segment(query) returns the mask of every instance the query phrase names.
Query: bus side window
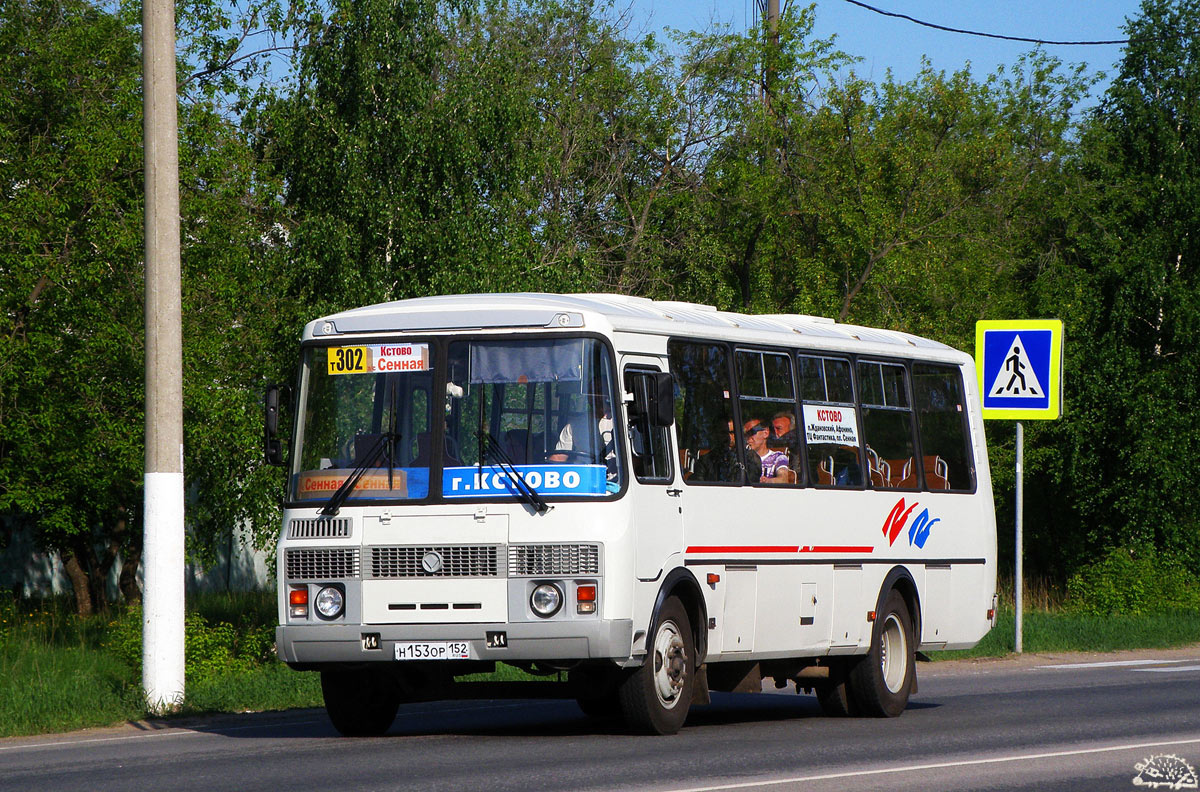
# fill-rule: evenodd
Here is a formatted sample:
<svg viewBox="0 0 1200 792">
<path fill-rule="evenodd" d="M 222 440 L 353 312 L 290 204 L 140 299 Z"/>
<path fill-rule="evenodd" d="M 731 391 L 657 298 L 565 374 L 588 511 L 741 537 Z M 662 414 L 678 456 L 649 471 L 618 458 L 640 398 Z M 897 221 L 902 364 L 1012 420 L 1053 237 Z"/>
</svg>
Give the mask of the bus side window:
<svg viewBox="0 0 1200 792">
<path fill-rule="evenodd" d="M 858 365 L 858 379 L 863 422 L 863 434 L 870 460 L 878 460 L 878 467 L 871 470 L 872 483 L 877 487 L 888 489 L 917 489 L 920 485 L 921 471 L 915 461 L 913 433 L 913 415 L 909 398 L 907 370 L 903 365 L 861 360 Z"/>
<path fill-rule="evenodd" d="M 861 488 L 864 484 L 863 466 L 859 451 L 860 435 L 858 412 L 854 404 L 851 362 L 845 359 L 801 355 L 796 358 L 801 404 L 802 425 L 810 481 L 819 487 Z"/>
<path fill-rule="evenodd" d="M 738 459 L 730 394 L 732 390 L 728 350 L 723 344 L 715 343 L 671 341 L 668 346 L 670 363 L 676 386 L 675 411 L 678 444 L 684 451 L 685 478 L 688 483 L 741 483 L 743 478 L 742 467 Z"/>
<path fill-rule="evenodd" d="M 739 348 L 736 353 L 738 393 L 747 473 L 751 483 L 774 485 L 799 483 L 800 460 L 796 416 L 796 402 L 789 354 Z"/>
<path fill-rule="evenodd" d="M 960 369 L 953 366 L 917 363 L 913 367 L 913 386 L 919 436 L 921 442 L 926 486 L 929 490 L 972 491 L 975 485 L 972 458 L 966 427 L 966 414 Z"/>
<path fill-rule="evenodd" d="M 655 371 L 625 370 L 625 388 L 635 396 L 628 409 L 629 419 L 628 430 L 634 475 L 641 483 L 668 483 L 673 479 L 667 427 L 654 425 L 651 415 Z"/>
</svg>

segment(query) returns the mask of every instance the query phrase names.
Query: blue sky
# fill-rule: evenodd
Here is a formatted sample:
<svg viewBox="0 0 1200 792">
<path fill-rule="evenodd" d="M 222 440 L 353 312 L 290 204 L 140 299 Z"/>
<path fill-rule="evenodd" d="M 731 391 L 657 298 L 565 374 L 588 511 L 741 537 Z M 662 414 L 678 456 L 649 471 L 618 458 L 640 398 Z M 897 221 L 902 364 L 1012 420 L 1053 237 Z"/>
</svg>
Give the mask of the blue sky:
<svg viewBox="0 0 1200 792">
<path fill-rule="evenodd" d="M 879 81 L 890 68 L 897 80 L 909 80 L 919 71 L 922 56 L 927 56 L 935 68 L 950 72 L 969 64 L 973 74 L 980 79 L 1001 64 L 1011 64 L 1035 45 L 936 31 L 902 19 L 882 16 L 841 0 L 816 0 L 814 34 L 822 39 L 836 34 L 839 49 L 863 59 L 856 69 L 861 76 Z M 1126 17 L 1136 17 L 1141 3 L 1131 0 L 863 0 L 878 8 L 945 26 L 1019 37 L 1059 40 L 1122 40 Z M 617 8 L 630 7 L 633 18 L 630 32 L 657 32 L 666 27 L 689 30 L 706 29 L 714 19 L 743 30 L 753 19 L 754 0 L 616 0 Z M 1067 63 L 1087 63 L 1091 72 L 1102 71 L 1111 77 L 1121 53 L 1121 45 L 1087 46 L 1047 46 L 1043 49 Z"/>
</svg>

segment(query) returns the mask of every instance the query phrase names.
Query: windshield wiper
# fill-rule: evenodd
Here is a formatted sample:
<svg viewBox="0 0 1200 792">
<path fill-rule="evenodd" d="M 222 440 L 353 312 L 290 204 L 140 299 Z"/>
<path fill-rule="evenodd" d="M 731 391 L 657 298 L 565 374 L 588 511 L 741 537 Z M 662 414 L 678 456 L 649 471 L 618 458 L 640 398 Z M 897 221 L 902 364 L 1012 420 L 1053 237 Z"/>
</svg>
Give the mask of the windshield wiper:
<svg viewBox="0 0 1200 792">
<path fill-rule="evenodd" d="M 341 507 L 367 470 L 375 465 L 386 450 L 387 478 L 389 491 L 395 488 L 393 479 L 395 460 L 395 449 L 401 435 L 396 431 L 396 416 L 399 393 L 394 385 L 390 389 L 388 420 L 389 431 L 380 434 L 378 439 L 347 478 L 332 495 L 319 514 L 329 516 L 337 515 Z"/>
<path fill-rule="evenodd" d="M 545 513 L 551 508 L 544 499 L 532 486 L 528 484 L 515 468 L 510 457 L 503 449 L 494 436 L 489 431 L 480 435 L 485 457 L 491 459 L 507 476 L 512 483 L 517 495 L 528 504 L 539 514 Z"/>
<path fill-rule="evenodd" d="M 355 488 L 368 469 L 374 467 L 384 452 L 388 451 L 389 467 L 389 488 L 390 486 L 392 449 L 399 438 L 399 434 L 394 432 L 388 432 L 380 435 L 377 441 L 368 451 L 346 479 L 333 494 L 319 513 L 328 516 L 334 516 L 338 514 L 341 506 Z"/>
</svg>

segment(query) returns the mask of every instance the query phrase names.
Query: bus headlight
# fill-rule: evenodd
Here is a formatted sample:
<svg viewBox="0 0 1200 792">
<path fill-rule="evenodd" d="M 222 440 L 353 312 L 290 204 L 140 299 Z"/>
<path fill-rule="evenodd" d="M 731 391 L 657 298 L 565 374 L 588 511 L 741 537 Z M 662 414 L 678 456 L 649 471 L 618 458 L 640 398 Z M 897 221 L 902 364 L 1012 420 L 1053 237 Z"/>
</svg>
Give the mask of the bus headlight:
<svg viewBox="0 0 1200 792">
<path fill-rule="evenodd" d="M 563 600 L 563 595 L 560 589 L 555 585 L 546 583 L 535 587 L 530 598 L 531 609 L 540 617 L 548 618 L 556 614 L 562 606 Z"/>
<path fill-rule="evenodd" d="M 342 614 L 345 602 L 344 594 L 339 588 L 332 586 L 321 588 L 315 599 L 314 606 L 317 614 L 324 619 L 334 619 Z"/>
</svg>

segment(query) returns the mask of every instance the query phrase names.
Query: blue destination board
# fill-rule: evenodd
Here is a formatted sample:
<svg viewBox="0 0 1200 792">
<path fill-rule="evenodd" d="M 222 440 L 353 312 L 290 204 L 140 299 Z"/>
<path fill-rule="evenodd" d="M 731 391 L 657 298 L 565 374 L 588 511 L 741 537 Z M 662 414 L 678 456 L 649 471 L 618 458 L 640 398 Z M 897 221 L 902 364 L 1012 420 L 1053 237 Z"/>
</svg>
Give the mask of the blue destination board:
<svg viewBox="0 0 1200 792">
<path fill-rule="evenodd" d="M 513 467 L 529 486 L 543 496 L 596 496 L 606 494 L 606 467 L 602 465 L 549 464 L 545 465 L 517 465 Z M 447 468 L 443 470 L 442 490 L 444 498 L 455 498 L 505 495 L 516 497 L 517 490 L 508 474 L 498 466 L 487 465 Z"/>
</svg>

